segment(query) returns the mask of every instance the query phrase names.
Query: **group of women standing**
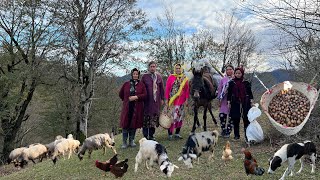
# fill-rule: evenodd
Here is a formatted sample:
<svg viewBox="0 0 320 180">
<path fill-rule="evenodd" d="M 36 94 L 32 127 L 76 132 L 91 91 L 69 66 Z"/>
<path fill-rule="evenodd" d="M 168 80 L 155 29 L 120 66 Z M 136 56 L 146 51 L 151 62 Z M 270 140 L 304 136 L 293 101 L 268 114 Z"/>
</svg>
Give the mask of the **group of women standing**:
<svg viewBox="0 0 320 180">
<path fill-rule="evenodd" d="M 178 64 L 174 65 L 174 73 L 169 76 L 166 82 L 166 88 L 164 89 L 162 77 L 160 73 L 156 72 L 156 63 L 153 61 L 148 64 L 148 72 L 140 78 L 140 71 L 134 67 L 131 72 L 131 79 L 123 84 L 119 93 L 119 97 L 123 100 L 120 125 L 122 129 L 123 141 L 122 148 L 135 147 L 134 141 L 136 129 L 143 128 L 143 135 L 148 139 L 155 140 L 154 136 L 155 128 L 159 126 L 159 118 L 161 106 L 165 105 L 167 109 L 171 109 L 173 122 L 168 130 L 169 141 L 174 138 L 182 139 L 180 132 L 184 119 L 184 107 L 188 106 L 189 90 L 189 81 L 183 72 L 182 65 Z M 234 139 L 240 139 L 239 128 L 240 119 L 242 116 L 245 130 L 249 123 L 247 116 L 248 111 L 251 107 L 253 99 L 250 83 L 244 80 L 244 71 L 241 67 L 235 69 L 229 64 L 226 68 L 226 76 L 220 82 L 218 90 L 218 96 L 220 109 L 221 135 L 228 138 L 234 126 Z M 175 131 L 173 136 L 174 129 Z"/>
</svg>

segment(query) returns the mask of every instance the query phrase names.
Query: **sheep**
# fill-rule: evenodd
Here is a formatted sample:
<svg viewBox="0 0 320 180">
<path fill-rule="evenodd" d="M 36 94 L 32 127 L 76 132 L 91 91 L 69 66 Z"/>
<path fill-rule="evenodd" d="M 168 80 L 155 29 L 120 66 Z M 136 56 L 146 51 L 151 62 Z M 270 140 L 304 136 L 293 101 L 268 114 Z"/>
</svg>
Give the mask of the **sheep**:
<svg viewBox="0 0 320 180">
<path fill-rule="evenodd" d="M 76 153 L 76 151 L 78 151 L 80 145 L 80 141 L 74 139 L 72 134 L 69 134 L 67 137 L 68 142 L 69 140 L 69 147 L 72 152 Z M 68 160 L 69 159 L 70 159 L 71 152 L 70 152 Z"/>
<path fill-rule="evenodd" d="M 54 164 L 56 163 L 58 155 L 62 155 L 65 160 L 65 153 L 69 152 L 69 157 L 71 156 L 70 153 L 71 155 L 71 150 L 69 144 L 69 140 L 67 139 L 62 139 L 61 142 L 60 142 L 55 145 L 53 153 L 51 158 Z"/>
<path fill-rule="evenodd" d="M 80 141 L 72 139 L 67 139 L 69 142 L 69 148 L 71 152 L 70 153 L 71 156 L 72 151 L 74 153 L 78 152 L 80 145 Z M 70 156 L 68 157 L 70 158 Z"/>
<path fill-rule="evenodd" d="M 192 163 L 192 159 L 197 159 L 199 165 L 199 158 L 203 152 L 210 151 L 212 152 L 212 154 L 209 158 L 209 162 L 214 156 L 214 148 L 218 141 L 218 137 L 219 135 L 218 131 L 214 130 L 215 131 L 207 131 L 198 133 L 194 133 L 189 136 L 185 145 L 185 146 L 182 151 L 182 156 L 177 160 L 179 161 L 183 160 L 184 164 L 189 168 L 193 167 Z"/>
<path fill-rule="evenodd" d="M 31 160 L 35 165 L 35 159 L 39 159 L 40 162 L 42 162 L 42 160 L 45 156 L 46 158 L 47 150 L 46 146 L 43 145 L 39 143 L 36 144 L 33 144 L 28 147 L 29 148 L 23 149 L 23 150 L 21 154 L 17 159 L 17 163 L 16 166 L 19 166 L 23 168 L 23 166 L 28 164 L 28 160 Z"/>
<path fill-rule="evenodd" d="M 7 162 L 9 165 L 12 161 L 17 168 L 18 164 L 16 164 L 17 160 L 17 158 L 21 155 L 23 150 L 28 148 L 26 147 L 19 147 L 21 148 L 17 148 L 11 151 L 9 155 L 9 157 L 7 161 Z"/>
<path fill-rule="evenodd" d="M 92 151 L 97 149 L 104 148 L 104 155 L 106 152 L 106 147 L 108 147 L 112 149 L 115 155 L 116 154 L 117 154 L 115 147 L 115 145 L 113 133 L 112 132 L 110 137 L 108 133 L 104 133 L 106 134 L 97 134 L 92 136 L 85 139 L 81 148 L 78 154 L 79 159 L 82 160 L 83 158 L 84 153 L 85 155 L 86 150 L 88 150 L 89 156 L 90 159 L 91 157 L 91 155 Z"/>
<path fill-rule="evenodd" d="M 138 154 L 136 155 L 135 172 L 137 172 L 138 166 L 138 165 L 142 163 L 143 160 L 145 160 L 147 170 L 148 169 L 149 169 L 147 160 L 148 162 L 149 160 L 149 165 L 152 166 L 154 162 L 157 162 L 160 166 L 160 170 L 164 173 L 165 173 L 167 177 L 171 177 L 171 175 L 174 170 L 174 168 L 179 168 L 179 167 L 170 162 L 167 153 L 166 148 L 162 145 L 155 141 L 151 140 L 147 140 L 146 138 L 143 138 L 139 140 L 140 148 Z"/>
<path fill-rule="evenodd" d="M 59 136 L 56 136 L 55 141 L 54 141 L 50 143 L 45 145 L 47 148 L 48 149 L 47 154 L 48 157 L 51 157 L 53 152 L 54 152 L 54 147 L 55 149 L 56 144 L 60 143 L 61 141 L 65 139 L 65 137 L 64 139 L 61 135 L 57 135 Z"/>
</svg>

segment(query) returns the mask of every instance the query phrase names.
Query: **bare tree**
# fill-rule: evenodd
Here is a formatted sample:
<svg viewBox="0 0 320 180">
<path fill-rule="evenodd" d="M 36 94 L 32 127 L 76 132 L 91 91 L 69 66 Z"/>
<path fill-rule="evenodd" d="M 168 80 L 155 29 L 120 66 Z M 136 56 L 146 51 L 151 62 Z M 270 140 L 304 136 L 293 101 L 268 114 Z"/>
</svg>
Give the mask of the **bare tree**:
<svg viewBox="0 0 320 180">
<path fill-rule="evenodd" d="M 233 14 L 229 15 L 226 14 L 224 18 L 222 18 L 222 22 L 223 26 L 222 29 L 223 33 L 222 42 L 223 46 L 221 50 L 222 54 L 222 72 L 225 72 L 223 67 L 227 64 L 233 64 L 237 66 L 244 65 L 242 66 L 247 66 L 249 60 L 252 55 L 256 53 L 256 49 L 258 42 L 253 32 L 245 23 L 241 23 Z"/>
<path fill-rule="evenodd" d="M 319 52 L 317 49 L 318 47 L 320 36 L 320 25 L 319 21 L 320 9 L 320 2 L 315 0 L 303 0 L 299 1 L 291 0 L 287 0 L 279 1 L 279 3 L 274 3 L 268 0 L 263 4 L 258 5 L 249 3 L 246 7 L 250 12 L 268 22 L 278 29 L 282 35 L 277 47 L 280 52 L 286 59 L 290 68 L 294 68 L 297 70 L 302 70 L 305 72 L 310 72 L 305 77 L 311 79 L 314 74 L 319 72 L 320 66 L 318 62 Z"/>
<path fill-rule="evenodd" d="M 158 62 L 158 66 L 160 66 L 160 69 L 172 70 L 175 63 L 180 63 L 186 59 L 186 51 L 187 41 L 184 33 L 175 23 L 174 16 L 172 12 L 169 8 L 165 8 L 165 18 L 157 17 L 159 28 L 153 30 L 155 31 L 151 35 L 151 39 L 147 40 L 148 48 L 147 50 L 149 53 L 148 57 Z M 166 75 L 170 74 L 170 71 L 165 71 L 164 74 Z"/>
<path fill-rule="evenodd" d="M 52 28 L 54 9 L 50 9 L 50 1 L 40 1 L 34 0 L 30 1 L 6 0 L 1 3 L 0 8 L 0 39 L 2 42 L 2 51 L 5 61 L 1 63 L 1 67 L 8 67 L 6 69 L 2 68 L 0 76 L 7 80 L 2 84 L 0 104 L 1 118 L 1 127 L 3 131 L 0 135 L 3 137 L 3 153 L 1 157 L 2 162 L 8 158 L 10 151 L 14 148 L 17 135 L 23 122 L 28 120 L 29 116 L 26 112 L 28 106 L 32 99 L 37 86 L 41 79 L 41 64 L 48 56 L 52 51 L 55 45 L 57 36 L 56 29 Z"/>
<path fill-rule="evenodd" d="M 77 82 L 79 91 L 79 103 L 77 109 L 79 117 L 77 119 L 77 138 L 81 140 L 87 136 L 87 124 L 94 94 L 95 81 L 97 73 L 106 65 L 113 64 L 120 64 L 131 50 L 127 43 L 141 30 L 146 22 L 144 13 L 140 10 L 136 8 L 136 1 L 110 0 L 77 0 L 73 1 L 59 1 L 58 12 L 59 23 L 65 27 L 61 30 L 65 42 L 64 50 L 65 59 L 75 61 L 77 65 L 77 76 L 74 80 Z"/>
<path fill-rule="evenodd" d="M 222 46 L 222 45 L 217 43 L 215 39 L 214 34 L 212 31 L 208 30 L 201 30 L 200 32 L 196 33 L 193 34 L 190 40 L 191 51 L 190 54 L 192 60 L 206 58 L 212 61 L 212 63 L 216 64 L 220 58 L 219 55 L 222 53 L 220 53 Z"/>
</svg>

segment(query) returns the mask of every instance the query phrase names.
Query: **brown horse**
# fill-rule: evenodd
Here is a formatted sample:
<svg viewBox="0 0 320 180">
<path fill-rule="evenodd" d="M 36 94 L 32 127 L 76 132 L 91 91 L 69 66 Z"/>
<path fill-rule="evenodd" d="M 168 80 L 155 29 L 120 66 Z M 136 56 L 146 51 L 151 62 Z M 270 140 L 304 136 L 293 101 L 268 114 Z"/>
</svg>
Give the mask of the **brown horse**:
<svg viewBox="0 0 320 180">
<path fill-rule="evenodd" d="M 200 125 L 198 117 L 198 111 L 200 106 L 204 107 L 203 117 L 204 123 L 204 124 L 203 128 L 205 132 L 207 130 L 206 123 L 207 115 L 207 111 L 208 109 L 214 123 L 217 124 L 217 122 L 212 112 L 212 107 L 211 103 L 212 101 L 216 96 L 217 84 L 213 80 L 210 73 L 206 71 L 208 70 L 204 67 L 197 71 L 194 67 L 192 71 L 193 75 L 193 79 L 190 82 L 190 94 L 194 102 L 193 110 L 194 114 L 194 121 L 192 129 L 191 133 L 192 132 L 194 132 L 196 128 L 196 123 L 199 127 Z"/>
</svg>

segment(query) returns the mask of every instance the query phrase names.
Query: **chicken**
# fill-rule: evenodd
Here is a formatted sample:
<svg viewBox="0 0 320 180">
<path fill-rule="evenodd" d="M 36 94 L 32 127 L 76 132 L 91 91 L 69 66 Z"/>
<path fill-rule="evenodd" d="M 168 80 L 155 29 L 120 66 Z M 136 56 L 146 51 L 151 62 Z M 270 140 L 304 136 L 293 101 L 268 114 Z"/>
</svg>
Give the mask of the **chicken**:
<svg viewBox="0 0 320 180">
<path fill-rule="evenodd" d="M 225 165 L 227 160 L 228 161 L 229 161 L 233 159 L 232 155 L 232 151 L 230 146 L 230 142 L 228 140 L 226 144 L 224 147 L 223 151 L 222 160 L 224 160 Z"/>
<path fill-rule="evenodd" d="M 97 160 L 96 159 L 95 166 L 98 168 L 106 172 L 110 171 L 110 166 L 115 165 L 117 162 L 118 161 L 117 154 L 115 154 L 112 158 L 105 162 L 100 162 Z"/>
<path fill-rule="evenodd" d="M 128 161 L 128 159 L 125 159 L 125 160 L 118 163 L 114 165 L 111 165 L 110 168 L 110 172 L 115 175 L 116 178 L 121 177 L 127 172 L 128 167 L 129 167 L 127 163 Z"/>
<path fill-rule="evenodd" d="M 241 149 L 241 150 L 245 155 L 244 164 L 245 170 L 247 175 L 252 174 L 262 176 L 265 171 L 262 167 L 258 167 L 258 165 L 256 159 L 252 157 L 251 153 L 247 150 L 244 148 Z"/>
</svg>

